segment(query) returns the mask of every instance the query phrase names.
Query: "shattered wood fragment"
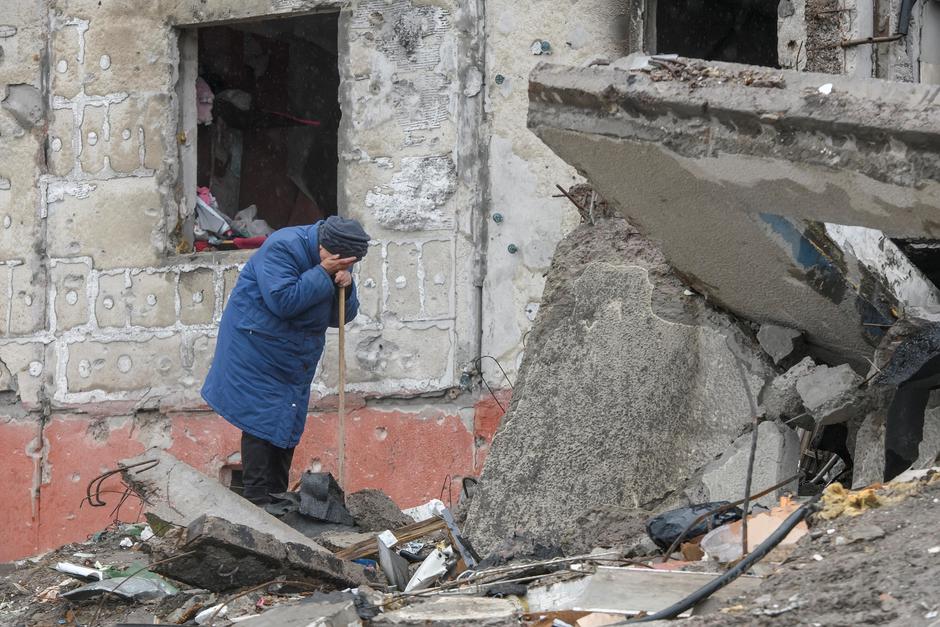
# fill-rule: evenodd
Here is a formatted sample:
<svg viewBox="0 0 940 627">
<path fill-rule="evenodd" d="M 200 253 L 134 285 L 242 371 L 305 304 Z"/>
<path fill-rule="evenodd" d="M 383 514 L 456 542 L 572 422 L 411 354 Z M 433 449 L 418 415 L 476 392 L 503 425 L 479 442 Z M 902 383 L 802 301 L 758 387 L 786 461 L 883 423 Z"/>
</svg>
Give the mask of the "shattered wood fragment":
<svg viewBox="0 0 940 627">
<path fill-rule="evenodd" d="M 401 527 L 395 530 L 395 536 L 398 540 L 397 546 L 423 538 L 433 533 L 445 530 L 447 525 L 442 518 L 433 518 Z M 367 539 L 335 553 L 336 557 L 343 560 L 353 560 L 377 555 L 376 539 L 378 534 L 374 534 Z"/>
</svg>

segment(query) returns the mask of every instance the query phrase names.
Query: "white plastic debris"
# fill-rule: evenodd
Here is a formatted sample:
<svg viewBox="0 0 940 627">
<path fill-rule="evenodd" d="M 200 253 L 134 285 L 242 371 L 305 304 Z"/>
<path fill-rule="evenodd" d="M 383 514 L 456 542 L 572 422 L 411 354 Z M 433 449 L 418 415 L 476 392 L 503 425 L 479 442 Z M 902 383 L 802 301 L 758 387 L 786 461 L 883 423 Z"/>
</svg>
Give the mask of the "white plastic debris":
<svg viewBox="0 0 940 627">
<path fill-rule="evenodd" d="M 827 95 L 831 94 L 833 87 L 833 83 L 826 83 L 818 88 L 818 92 L 822 94 Z"/>
<path fill-rule="evenodd" d="M 381 532 L 377 537 L 380 542 L 387 547 L 390 548 L 394 547 L 398 541 L 397 537 L 389 530 L 384 530 L 386 531 Z"/>
<path fill-rule="evenodd" d="M 936 554 L 940 553 L 940 546 L 934 546 L 930 548 L 926 551 L 930 554 Z"/>
<path fill-rule="evenodd" d="M 140 535 L 140 539 L 145 542 L 149 540 L 155 536 L 155 534 L 149 525 L 146 525 L 142 530 Z"/>
<path fill-rule="evenodd" d="M 417 522 L 422 522 L 439 515 L 438 512 L 445 506 L 443 502 L 438 499 L 433 499 L 422 505 L 403 510 L 403 513 L 411 517 Z"/>
<path fill-rule="evenodd" d="M 128 548 L 132 547 L 134 543 L 133 542 L 130 537 L 124 537 L 119 544 L 119 545 L 124 548 Z"/>
<path fill-rule="evenodd" d="M 453 551 L 451 547 L 446 547 L 443 551 L 440 549 L 436 549 L 424 560 L 410 580 L 405 588 L 405 592 L 410 592 L 424 589 L 431 586 L 442 576 L 447 572 L 446 562 L 448 558 L 453 555 Z"/>
<path fill-rule="evenodd" d="M 105 579 L 105 574 L 100 570 L 77 565 L 66 562 L 58 562 L 54 568 L 59 572 L 71 575 L 79 579 L 87 581 L 100 581 Z"/>
<path fill-rule="evenodd" d="M 227 605 L 218 604 L 203 610 L 196 615 L 194 621 L 199 625 L 207 624 L 211 617 L 219 618 L 225 616 L 228 611 Z M 219 613 L 216 613 L 217 609 Z"/>
<path fill-rule="evenodd" d="M 812 559 L 816 561 L 823 561 L 823 559 L 824 559 L 822 555 L 817 553 L 812 555 Z"/>
</svg>

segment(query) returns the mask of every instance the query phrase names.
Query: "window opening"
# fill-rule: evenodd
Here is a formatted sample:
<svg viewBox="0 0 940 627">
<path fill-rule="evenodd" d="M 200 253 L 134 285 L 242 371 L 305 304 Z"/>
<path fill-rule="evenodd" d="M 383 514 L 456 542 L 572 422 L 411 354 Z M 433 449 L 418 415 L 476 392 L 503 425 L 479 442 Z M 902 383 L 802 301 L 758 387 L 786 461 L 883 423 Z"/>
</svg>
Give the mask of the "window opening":
<svg viewBox="0 0 940 627">
<path fill-rule="evenodd" d="M 338 129 L 341 115 L 339 104 L 339 75 L 337 59 L 338 13 L 321 13 L 311 15 L 195 28 L 197 65 L 195 93 L 197 128 L 195 167 L 195 202 L 194 220 L 182 230 L 196 251 L 258 248 L 268 234 L 282 227 L 313 223 L 337 212 Z"/>
<path fill-rule="evenodd" d="M 769 0 L 656 0 L 656 49 L 658 53 L 667 54 L 675 53 L 686 57 L 773 67 L 778 67 L 777 32 L 777 3 Z"/>
</svg>

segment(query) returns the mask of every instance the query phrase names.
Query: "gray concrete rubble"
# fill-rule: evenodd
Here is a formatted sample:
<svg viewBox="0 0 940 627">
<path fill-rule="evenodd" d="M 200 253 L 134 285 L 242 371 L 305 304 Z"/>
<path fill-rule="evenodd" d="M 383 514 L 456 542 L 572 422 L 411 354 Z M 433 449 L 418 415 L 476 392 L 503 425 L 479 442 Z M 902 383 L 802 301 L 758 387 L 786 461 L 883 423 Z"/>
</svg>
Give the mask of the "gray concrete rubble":
<svg viewBox="0 0 940 627">
<path fill-rule="evenodd" d="M 251 627 L 348 627 L 360 625 L 361 621 L 357 613 L 354 596 L 349 593 L 334 593 L 330 595 L 316 595 L 312 598 L 294 605 L 285 605 L 272 608 L 257 616 L 242 622 Z"/>
<path fill-rule="evenodd" d="M 779 364 L 788 358 L 799 348 L 801 343 L 802 333 L 798 330 L 773 324 L 762 324 L 757 334 L 757 339 L 761 347 L 773 360 L 775 364 Z"/>
<path fill-rule="evenodd" d="M 244 525 L 268 534 L 280 542 L 290 542 L 304 545 L 317 552 L 328 553 L 322 546 L 236 494 L 224 486 L 160 449 L 152 449 L 134 458 L 122 460 L 120 465 L 131 468 L 123 473 L 124 480 L 140 496 L 146 508 L 164 520 L 184 527 L 202 515 L 208 515 Z M 137 466 L 153 460 L 159 462 L 154 465 Z"/>
<path fill-rule="evenodd" d="M 659 245 L 669 262 L 699 291 L 733 312 L 754 321 L 802 329 L 815 355 L 831 363 L 849 363 L 860 372 L 867 371 L 869 358 L 896 312 L 914 301 L 936 303 L 936 290 L 903 255 L 877 258 L 878 247 L 861 246 L 872 233 L 827 231 L 826 224 L 868 227 L 878 237 L 938 237 L 936 208 L 940 202 L 940 120 L 935 111 L 935 86 L 903 84 L 684 59 L 631 71 L 630 59 L 609 66 L 573 68 L 541 64 L 530 77 L 528 126 L 563 159 L 577 168 L 633 225 Z"/>
<path fill-rule="evenodd" d="M 796 475 L 799 469 L 800 453 L 800 440 L 795 431 L 789 427 L 770 421 L 765 421 L 758 424 L 757 440 L 752 485 L 752 492 L 758 492 Z M 729 449 L 703 470 L 701 481 L 707 491 L 707 501 L 733 501 L 741 498 L 746 480 L 752 436 L 749 432 L 739 437 Z M 769 507 L 775 505 L 780 495 L 797 493 L 799 480 L 795 480 L 772 493 L 758 499 L 754 502 Z"/>
<path fill-rule="evenodd" d="M 519 528 L 543 538 L 558 537 L 583 512 L 600 505 L 627 509 L 656 506 L 673 493 L 678 493 L 694 473 L 724 452 L 751 421 L 749 394 L 756 398 L 773 373 L 768 359 L 731 318 L 713 309 L 699 296 L 687 290 L 654 246 L 622 220 L 614 219 L 581 226 L 558 245 L 508 414 L 494 440 L 483 474 L 481 486 L 472 500 L 465 531 L 483 555 Z"/>
<path fill-rule="evenodd" d="M 178 581 L 213 591 L 222 591 L 261 584 L 278 579 L 319 583 L 328 588 L 341 589 L 366 583 L 361 567 L 322 551 L 316 551 L 303 544 L 279 541 L 274 536 L 245 525 L 210 516 L 201 516 L 189 524 L 179 546 L 173 548 L 177 559 L 152 566 L 155 571 Z"/>
<path fill-rule="evenodd" d="M 816 365 L 812 358 L 806 357 L 784 373 L 777 377 L 765 388 L 762 400 L 765 417 L 771 420 L 784 420 L 794 425 L 812 428 L 814 424 L 813 418 L 804 411 L 802 398 L 797 389 L 798 381 L 812 372 Z M 804 416 L 806 420 L 801 420 Z"/>
<path fill-rule="evenodd" d="M 819 425 L 835 424 L 846 421 L 860 414 L 860 410 L 865 400 L 864 395 L 860 390 L 863 379 L 855 373 L 849 365 L 845 364 L 836 367 L 818 366 L 797 381 L 796 388 L 806 410 Z"/>
</svg>

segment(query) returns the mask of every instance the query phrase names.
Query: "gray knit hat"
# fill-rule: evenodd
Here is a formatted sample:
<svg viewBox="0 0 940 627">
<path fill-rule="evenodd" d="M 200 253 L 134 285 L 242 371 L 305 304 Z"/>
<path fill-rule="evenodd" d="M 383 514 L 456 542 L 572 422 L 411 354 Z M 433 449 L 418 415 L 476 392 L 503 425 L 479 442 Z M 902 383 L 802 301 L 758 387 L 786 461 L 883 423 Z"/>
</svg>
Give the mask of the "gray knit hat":
<svg viewBox="0 0 940 627">
<path fill-rule="evenodd" d="M 357 221 L 337 216 L 330 216 L 319 226 L 319 244 L 332 254 L 337 254 L 341 257 L 354 257 L 361 259 L 367 254 L 370 238 L 363 228 Z"/>
</svg>

